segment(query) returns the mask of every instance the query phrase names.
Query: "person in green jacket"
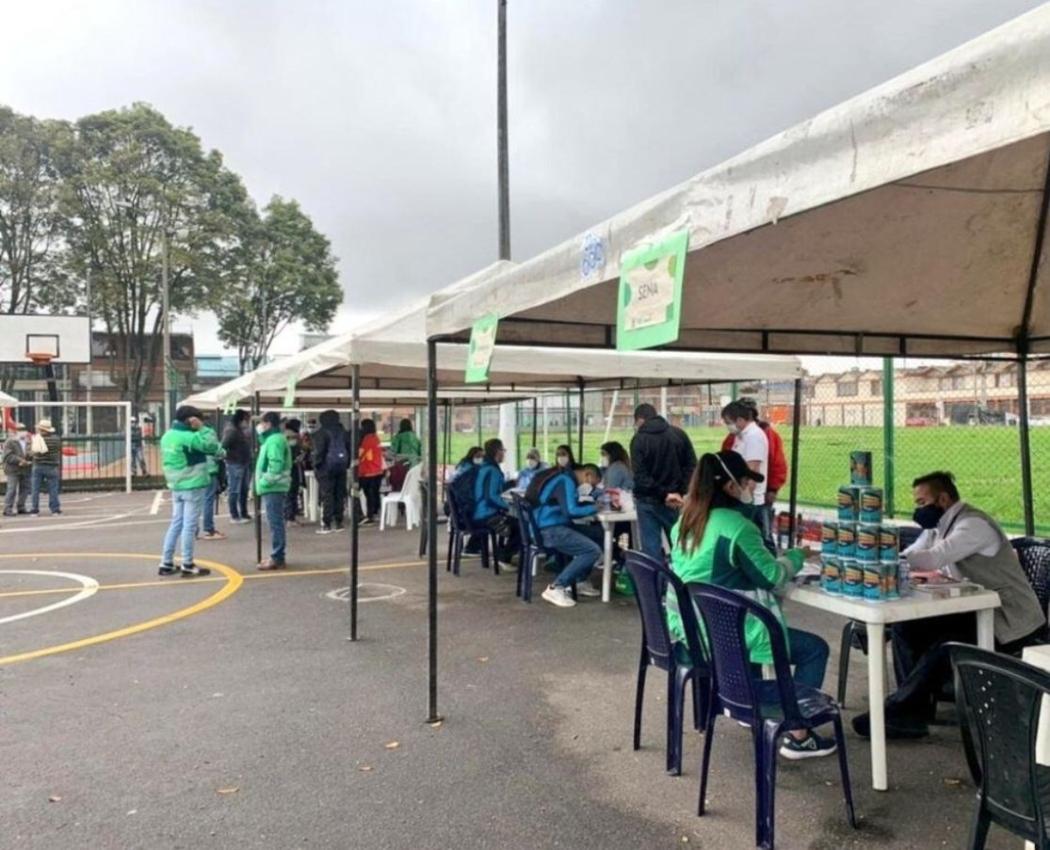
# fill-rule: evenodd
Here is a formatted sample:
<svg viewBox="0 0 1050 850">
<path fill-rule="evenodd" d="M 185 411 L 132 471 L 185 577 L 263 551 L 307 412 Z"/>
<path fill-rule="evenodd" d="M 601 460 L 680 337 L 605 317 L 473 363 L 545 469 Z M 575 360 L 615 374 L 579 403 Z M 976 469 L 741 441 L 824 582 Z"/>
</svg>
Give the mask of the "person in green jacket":
<svg viewBox="0 0 1050 850">
<path fill-rule="evenodd" d="M 172 508 L 172 519 L 164 538 L 159 574 L 165 576 L 178 573 L 184 576 L 210 575 L 210 569 L 195 566 L 194 561 L 194 545 L 197 528 L 206 492 L 210 483 L 208 468 L 208 456 L 218 451 L 218 443 L 214 431 L 203 429 L 203 415 L 196 407 L 184 405 L 176 409 L 174 422 L 161 439 L 162 464 L 167 486 L 171 492 Z M 179 569 L 174 566 L 174 551 L 181 537 L 182 561 Z"/>
<path fill-rule="evenodd" d="M 257 565 L 260 570 L 280 569 L 286 567 L 286 538 L 284 508 L 292 477 L 292 461 L 290 448 L 281 430 L 281 420 L 278 413 L 271 411 L 263 415 L 257 427 L 259 444 L 255 475 L 255 490 L 260 496 L 271 534 L 271 556 Z"/>
<path fill-rule="evenodd" d="M 704 454 L 694 472 L 680 519 L 672 529 L 671 569 L 686 583 L 708 583 L 744 594 L 773 613 L 783 630 L 794 669 L 794 682 L 802 697 L 806 689 L 819 689 L 823 683 L 829 652 L 828 644 L 817 635 L 789 627 L 775 592 L 790 582 L 802 567 L 807 551 L 793 548 L 777 559 L 766 549 L 761 532 L 748 511 L 754 483 L 761 483 L 762 475 L 750 467 L 741 455 L 733 451 Z M 798 759 L 830 755 L 836 751 L 835 742 L 810 731 L 792 732 L 783 739 L 780 752 L 785 758 Z M 756 682 L 762 681 L 762 665 L 773 663 L 770 637 L 764 625 L 752 616 L 745 621 L 745 636 Z M 667 622 L 674 638 L 684 642 L 685 635 L 674 592 L 667 593 Z M 758 685 L 755 692 L 762 694 L 769 685 Z"/>
<path fill-rule="evenodd" d="M 206 491 L 202 511 L 201 525 L 203 529 L 202 540 L 221 540 L 226 539 L 226 535 L 217 530 L 215 524 L 215 510 L 219 492 L 219 475 L 220 471 L 219 462 L 225 458 L 225 451 L 219 442 L 214 428 L 206 421 L 201 430 L 209 432 L 215 439 L 217 450 L 213 453 L 207 453 L 207 462 L 209 477 L 209 485 Z"/>
<path fill-rule="evenodd" d="M 422 447 L 420 439 L 415 433 L 410 418 L 400 419 L 399 430 L 392 440 L 390 449 L 396 461 L 405 461 L 411 466 L 419 462 L 422 456 Z"/>
</svg>

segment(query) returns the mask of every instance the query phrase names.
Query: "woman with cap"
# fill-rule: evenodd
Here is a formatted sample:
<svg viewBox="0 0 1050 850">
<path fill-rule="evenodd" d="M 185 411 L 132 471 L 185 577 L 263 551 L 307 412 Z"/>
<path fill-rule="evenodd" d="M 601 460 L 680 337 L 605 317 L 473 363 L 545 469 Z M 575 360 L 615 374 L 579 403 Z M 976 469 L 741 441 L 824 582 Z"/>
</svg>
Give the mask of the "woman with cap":
<svg viewBox="0 0 1050 850">
<path fill-rule="evenodd" d="M 516 481 L 515 488 L 519 490 L 527 490 L 530 483 L 535 476 L 540 472 L 548 468 L 548 465 L 542 461 L 540 453 L 538 449 L 534 447 L 527 451 L 525 459 L 525 466 L 520 470 Z"/>
<path fill-rule="evenodd" d="M 59 499 L 62 449 L 60 437 L 57 435 L 50 419 L 43 419 L 36 425 L 36 432 L 30 443 L 30 453 L 32 462 L 31 481 L 31 503 L 30 514 L 38 516 L 41 490 L 46 487 L 48 493 L 49 509 L 52 515 L 61 514 L 61 507 Z"/>
<path fill-rule="evenodd" d="M 772 612 L 782 627 L 794 667 L 794 682 L 799 686 L 820 689 L 823 681 L 830 649 L 820 636 L 789 627 L 774 591 L 788 584 L 801 569 L 807 553 L 800 549 L 790 549 L 777 559 L 765 547 L 760 530 L 739 506 L 750 504 L 755 483 L 761 483 L 763 476 L 749 466 L 741 455 L 732 451 L 704 454 L 692 476 L 680 519 L 672 530 L 672 570 L 686 583 L 700 582 L 716 585 L 744 594 Z M 800 759 L 830 755 L 836 751 L 835 742 L 809 731 L 791 732 L 782 742 L 780 752 L 785 758 Z M 770 639 L 764 625 L 752 617 L 745 622 L 745 636 L 756 680 L 762 680 L 762 665 L 773 663 Z M 679 641 L 686 640 L 675 593 L 668 593 L 666 610 L 669 628 Z"/>
<path fill-rule="evenodd" d="M 290 448 L 282 432 L 280 415 L 271 410 L 263 415 L 257 427 L 259 442 L 255 476 L 255 492 L 260 494 L 262 505 L 271 532 L 271 555 L 257 566 L 261 570 L 280 569 L 286 567 L 286 547 L 285 506 L 292 479 L 292 461 Z"/>
</svg>

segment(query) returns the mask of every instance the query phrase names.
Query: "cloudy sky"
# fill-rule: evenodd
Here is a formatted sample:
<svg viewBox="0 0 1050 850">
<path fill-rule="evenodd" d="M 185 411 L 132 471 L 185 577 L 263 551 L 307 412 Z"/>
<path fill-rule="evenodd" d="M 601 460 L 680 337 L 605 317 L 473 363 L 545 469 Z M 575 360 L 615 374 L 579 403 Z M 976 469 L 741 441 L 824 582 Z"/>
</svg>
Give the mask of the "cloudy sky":
<svg viewBox="0 0 1050 850">
<path fill-rule="evenodd" d="M 194 127 L 206 147 L 220 149 L 261 205 L 274 193 L 296 198 L 333 243 L 346 296 L 335 331 L 453 282 L 496 259 L 495 116 L 496 0 L 93 0 L 7 0 L 0 77 L 0 101 L 35 116 L 73 119 L 90 112 L 147 100 L 177 124 Z M 518 261 L 797 122 L 1041 4 L 1032 0 L 594 0 L 509 0 L 509 84 L 513 255 Z M 202 354 L 219 349 L 210 318 L 179 321 L 195 329 Z M 279 344 L 294 350 L 294 337 Z"/>
</svg>

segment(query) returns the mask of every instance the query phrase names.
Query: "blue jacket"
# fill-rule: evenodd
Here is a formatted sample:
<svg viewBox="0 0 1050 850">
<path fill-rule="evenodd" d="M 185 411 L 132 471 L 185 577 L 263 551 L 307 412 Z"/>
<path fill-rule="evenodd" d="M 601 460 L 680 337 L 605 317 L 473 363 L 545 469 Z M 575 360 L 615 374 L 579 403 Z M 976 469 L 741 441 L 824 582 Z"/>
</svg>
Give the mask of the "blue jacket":
<svg viewBox="0 0 1050 850">
<path fill-rule="evenodd" d="M 578 490 L 574 473 L 568 472 L 554 476 L 546 482 L 540 492 L 540 506 L 535 512 L 537 525 L 541 530 L 549 527 L 570 525 L 574 519 L 592 516 L 598 511 L 594 503 L 583 504 L 579 502 Z"/>
<path fill-rule="evenodd" d="M 486 459 L 482 465 L 476 478 L 474 488 L 474 499 L 475 507 L 473 517 L 475 522 L 484 522 L 499 513 L 507 511 L 507 505 L 503 499 L 502 494 L 505 487 L 505 478 L 498 465 Z"/>
</svg>

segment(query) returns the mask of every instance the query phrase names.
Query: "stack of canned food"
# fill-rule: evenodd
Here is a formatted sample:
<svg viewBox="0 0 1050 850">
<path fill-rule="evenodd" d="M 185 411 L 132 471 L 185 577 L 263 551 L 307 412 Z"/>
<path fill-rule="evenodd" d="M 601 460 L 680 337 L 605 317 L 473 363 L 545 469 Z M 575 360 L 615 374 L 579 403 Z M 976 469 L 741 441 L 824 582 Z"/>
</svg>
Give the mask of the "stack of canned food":
<svg viewBox="0 0 1050 850">
<path fill-rule="evenodd" d="M 899 536 L 897 528 L 883 522 L 882 490 L 868 483 L 847 484 L 838 490 L 838 519 L 824 522 L 822 532 L 822 565 L 821 586 L 825 592 L 876 602 L 900 598 L 899 567 Z M 870 454 L 863 468 L 870 470 Z M 851 469 L 855 471 L 858 466 L 851 457 Z"/>
</svg>

